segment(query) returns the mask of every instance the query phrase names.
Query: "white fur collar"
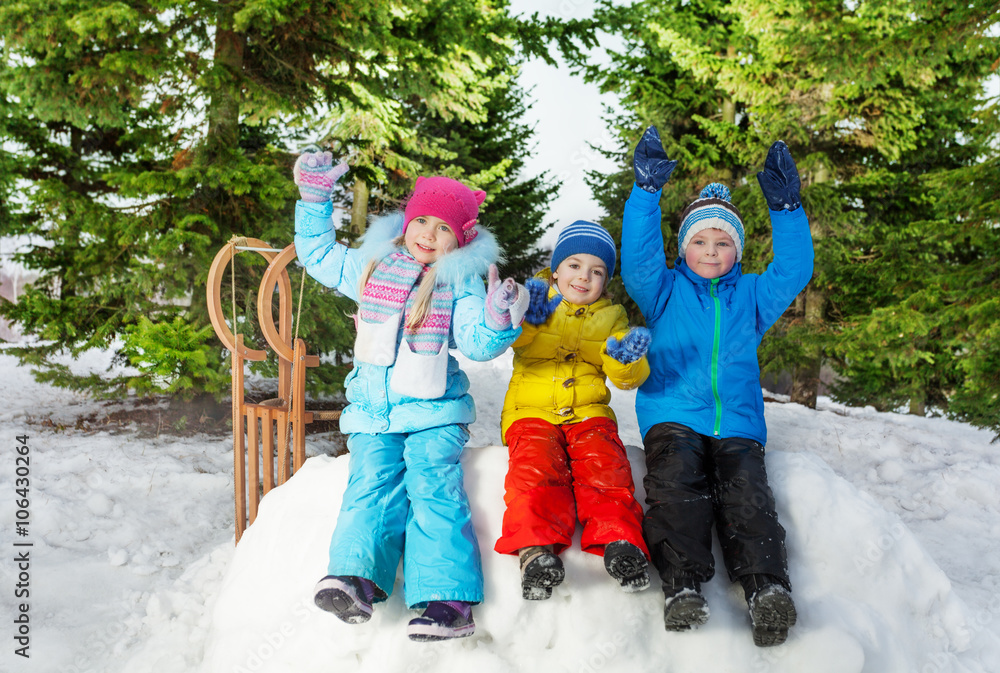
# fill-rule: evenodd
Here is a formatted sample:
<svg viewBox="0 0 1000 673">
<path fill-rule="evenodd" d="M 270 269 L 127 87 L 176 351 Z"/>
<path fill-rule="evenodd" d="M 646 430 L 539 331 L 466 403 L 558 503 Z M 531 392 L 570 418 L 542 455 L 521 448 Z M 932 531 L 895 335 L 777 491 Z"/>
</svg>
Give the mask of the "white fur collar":
<svg viewBox="0 0 1000 673">
<path fill-rule="evenodd" d="M 501 264 L 504 260 L 503 253 L 494 235 L 481 225 L 477 225 L 478 234 L 472 242 L 441 257 L 434 265 L 437 270 L 438 281 L 454 286 L 459 286 L 474 277 L 485 278 L 490 264 Z M 403 213 L 398 211 L 387 215 L 370 217 L 368 229 L 362 239 L 360 249 L 366 262 L 372 259 L 381 259 L 397 250 L 406 250 L 401 246 L 395 246 L 394 241 L 403 234 Z"/>
</svg>

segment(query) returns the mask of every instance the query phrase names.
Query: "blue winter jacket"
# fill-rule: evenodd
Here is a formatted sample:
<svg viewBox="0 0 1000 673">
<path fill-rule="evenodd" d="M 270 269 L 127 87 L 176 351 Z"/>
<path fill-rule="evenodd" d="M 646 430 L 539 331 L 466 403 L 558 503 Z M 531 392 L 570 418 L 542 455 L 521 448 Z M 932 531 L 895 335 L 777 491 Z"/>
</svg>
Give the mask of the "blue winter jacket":
<svg viewBox="0 0 1000 673">
<path fill-rule="evenodd" d="M 766 445 L 766 429 L 757 348 L 763 336 L 811 279 L 813 270 L 813 249 L 808 219 L 801 207 L 794 211 L 771 211 L 774 260 L 763 274 L 742 274 L 740 263 L 720 279 L 708 280 L 694 273 L 680 257 L 672 270 L 667 267 L 661 230 L 660 192 L 649 193 L 635 185 L 624 209 L 621 258 L 622 276 L 626 289 L 643 313 L 653 338 L 647 355 L 652 373 L 636 394 L 636 412 L 642 436 L 655 424 L 675 421 L 707 436 L 749 438 Z"/>
<path fill-rule="evenodd" d="M 393 368 L 357 362 L 345 381 L 346 397 L 350 403 L 341 414 L 340 428 L 343 433 L 405 433 L 453 424 L 471 424 L 476 418 L 474 401 L 469 393 L 469 380 L 454 357 L 449 355 L 446 393 L 437 399 L 420 399 L 399 395 L 389 387 Z M 397 250 L 406 251 L 405 247 L 397 247 L 393 242 L 402 235 L 403 217 L 402 212 L 373 219 L 360 248 L 352 249 L 337 242 L 332 222 L 331 202 L 312 203 L 299 200 L 295 212 L 295 244 L 298 257 L 311 277 L 358 302 L 360 277 L 370 259 L 380 259 Z M 521 333 L 520 327 L 497 332 L 485 325 L 485 290 L 483 280 L 491 263 L 495 263 L 500 255 L 499 246 L 490 231 L 480 228 L 477 237 L 470 243 L 444 256 L 435 263 L 438 281 L 451 285 L 454 297 L 449 348 L 456 348 L 473 361 L 486 361 L 496 357 L 507 349 Z M 396 342 L 403 337 L 400 329 Z"/>
</svg>

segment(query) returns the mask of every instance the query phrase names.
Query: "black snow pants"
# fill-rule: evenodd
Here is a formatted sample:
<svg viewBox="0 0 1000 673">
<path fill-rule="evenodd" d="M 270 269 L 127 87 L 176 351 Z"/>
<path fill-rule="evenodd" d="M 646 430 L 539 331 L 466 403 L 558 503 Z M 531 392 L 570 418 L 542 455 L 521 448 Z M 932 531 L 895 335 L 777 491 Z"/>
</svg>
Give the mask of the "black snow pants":
<svg viewBox="0 0 1000 673">
<path fill-rule="evenodd" d="M 709 580 L 714 574 L 711 529 L 715 521 L 724 559 L 731 581 L 750 574 L 770 574 L 789 585 L 784 530 L 777 519 L 773 494 L 767 482 L 764 460 L 764 447 L 756 441 L 739 437 L 719 439 L 702 435 L 681 424 L 661 423 L 652 427 L 644 438 L 647 472 L 644 481 L 648 509 L 643 520 L 643 532 L 652 557 L 652 561 L 665 585 L 676 579 Z"/>
</svg>

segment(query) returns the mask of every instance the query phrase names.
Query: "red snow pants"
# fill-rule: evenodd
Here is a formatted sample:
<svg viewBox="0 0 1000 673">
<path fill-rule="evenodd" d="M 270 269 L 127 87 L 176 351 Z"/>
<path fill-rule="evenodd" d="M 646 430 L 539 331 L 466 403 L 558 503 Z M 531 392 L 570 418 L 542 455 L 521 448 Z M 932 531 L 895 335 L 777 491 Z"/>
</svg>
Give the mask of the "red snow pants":
<svg viewBox="0 0 1000 673">
<path fill-rule="evenodd" d="M 553 545 L 557 553 L 570 546 L 578 517 L 583 526 L 581 546 L 584 551 L 602 556 L 606 544 L 619 540 L 625 540 L 637 546 L 648 558 L 649 554 L 642 535 L 643 510 L 635 499 L 631 467 L 618 434 L 616 423 L 609 418 L 594 418 L 578 423 L 557 426 L 540 419 L 529 418 L 516 421 L 508 428 L 506 439 L 509 449 L 509 466 L 505 481 L 505 510 L 501 537 L 495 545 L 495 552 L 515 555 L 521 548 L 538 545 Z"/>
</svg>

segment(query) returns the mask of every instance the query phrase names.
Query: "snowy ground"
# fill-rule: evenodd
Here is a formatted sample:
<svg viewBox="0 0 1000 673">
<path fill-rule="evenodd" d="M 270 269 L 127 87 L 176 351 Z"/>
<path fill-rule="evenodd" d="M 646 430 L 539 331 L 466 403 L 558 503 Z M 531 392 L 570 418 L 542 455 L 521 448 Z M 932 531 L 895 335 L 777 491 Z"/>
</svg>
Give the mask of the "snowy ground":
<svg viewBox="0 0 1000 673">
<path fill-rule="evenodd" d="M 99 405 L 77 395 L 36 384 L 12 357 L 0 353 L 0 440 L 5 448 L 0 468 L 0 608 L 2 614 L 0 670 L 42 672 L 309 671 L 648 671 L 713 673 L 735 671 L 922 673 L 995 671 L 1000 657 L 1000 446 L 990 444 L 991 434 L 959 423 L 844 407 L 823 399 L 815 412 L 792 404 L 768 403 L 768 465 L 788 543 L 800 621 L 786 645 L 761 651 L 753 646 L 740 593 L 722 574 L 705 586 L 712 619 L 697 633 L 668 634 L 662 629 L 661 595 L 656 585 L 641 594 L 623 595 L 605 574 L 599 557 L 566 551 L 567 580 L 547 602 L 521 600 L 515 559 L 491 552 L 500 527 L 506 454 L 499 441 L 498 415 L 510 367 L 510 354 L 488 364 L 463 363 L 472 380 L 480 416 L 464 459 L 487 580 L 487 602 L 476 608 L 477 634 L 460 642 L 413 644 L 404 635 L 408 612 L 396 592 L 368 624 L 350 627 L 311 606 L 311 587 L 325 571 L 325 553 L 346 478 L 347 459 L 315 454 L 292 480 L 264 498 L 258 519 L 234 550 L 231 520 L 232 464 L 228 438 L 142 438 L 134 431 L 82 433 L 70 421 Z M 614 397 L 641 496 L 642 456 L 630 393 Z M 28 436 L 28 508 L 17 502 L 17 448 Z M 16 656 L 25 618 L 29 659 Z M 17 535 L 18 509 L 27 509 L 26 536 Z M 75 366 L 103 367 L 101 353 Z M 36 424 L 47 417 L 56 427 Z"/>
</svg>

